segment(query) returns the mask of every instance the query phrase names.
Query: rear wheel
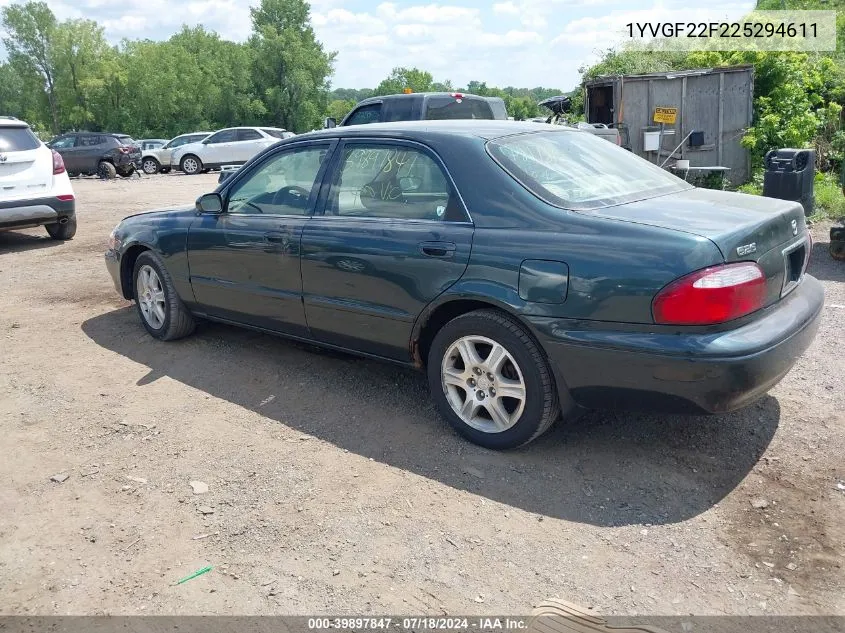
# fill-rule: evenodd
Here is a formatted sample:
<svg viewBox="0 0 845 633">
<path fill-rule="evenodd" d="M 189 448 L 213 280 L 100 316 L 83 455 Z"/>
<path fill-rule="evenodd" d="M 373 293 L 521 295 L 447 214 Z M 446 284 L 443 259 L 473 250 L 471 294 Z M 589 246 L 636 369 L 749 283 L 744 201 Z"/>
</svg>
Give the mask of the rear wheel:
<svg viewBox="0 0 845 633">
<path fill-rule="evenodd" d="M 446 324 L 435 336 L 428 357 L 428 376 L 431 393 L 437 408 L 457 432 L 476 444 L 493 449 L 509 449 L 528 443 L 546 431 L 558 417 L 560 408 L 551 370 L 536 342 L 520 324 L 508 316 L 493 310 L 480 310 L 460 316 Z"/>
<path fill-rule="evenodd" d="M 180 163 L 180 167 L 183 172 L 189 175 L 195 175 L 201 173 L 203 169 L 202 161 L 197 157 L 193 155 L 188 155 L 183 157 Z"/>
<path fill-rule="evenodd" d="M 177 294 L 170 275 L 160 258 L 152 251 L 145 251 L 138 256 L 133 273 L 133 287 L 136 304 L 142 323 L 149 334 L 158 339 L 167 341 L 182 338 L 192 333 L 195 328 L 195 322 Z"/>
<path fill-rule="evenodd" d="M 73 238 L 77 229 L 77 223 L 76 218 L 74 215 L 73 217 L 69 217 L 65 223 L 60 223 L 45 225 L 45 228 L 51 238 L 55 240 L 68 240 Z"/>
<path fill-rule="evenodd" d="M 155 174 L 160 171 L 162 171 L 160 163 L 156 159 L 151 157 L 143 158 L 142 167 L 145 174 L 151 175 Z"/>
<path fill-rule="evenodd" d="M 107 161 L 101 161 L 98 166 L 97 175 L 102 179 L 110 180 L 115 178 L 117 173 L 115 166 L 111 163 Z"/>
<path fill-rule="evenodd" d="M 135 168 L 134 164 L 131 164 L 127 167 L 123 167 L 117 170 L 117 172 L 121 177 L 126 178 L 131 177 L 135 172 Z"/>
</svg>

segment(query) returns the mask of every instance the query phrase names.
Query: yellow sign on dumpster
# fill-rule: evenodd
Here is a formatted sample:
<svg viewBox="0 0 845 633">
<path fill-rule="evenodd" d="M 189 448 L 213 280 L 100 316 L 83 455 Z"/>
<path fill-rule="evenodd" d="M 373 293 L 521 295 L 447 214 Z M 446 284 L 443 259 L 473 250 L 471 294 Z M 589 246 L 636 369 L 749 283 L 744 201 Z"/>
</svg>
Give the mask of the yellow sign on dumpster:
<svg viewBox="0 0 845 633">
<path fill-rule="evenodd" d="M 653 119 L 655 123 L 671 124 L 675 124 L 677 115 L 678 108 L 674 107 L 656 107 L 655 110 Z"/>
</svg>

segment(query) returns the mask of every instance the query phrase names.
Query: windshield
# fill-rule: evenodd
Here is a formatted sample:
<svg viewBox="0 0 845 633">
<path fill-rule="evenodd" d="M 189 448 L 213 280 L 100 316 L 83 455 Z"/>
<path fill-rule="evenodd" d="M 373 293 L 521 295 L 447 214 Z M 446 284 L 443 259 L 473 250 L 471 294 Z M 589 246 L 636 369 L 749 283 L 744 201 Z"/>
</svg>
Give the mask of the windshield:
<svg viewBox="0 0 845 633">
<path fill-rule="evenodd" d="M 558 207 L 579 210 L 599 208 L 653 197 L 692 188 L 689 184 L 630 152 L 589 133 L 563 130 L 538 132 L 510 136 L 490 141 L 487 146 L 490 154 L 508 173 L 530 191 L 543 200 Z"/>
<path fill-rule="evenodd" d="M 272 137 L 282 139 L 287 138 L 286 132 L 285 130 L 269 128 L 261 128 L 263 132 Z"/>
</svg>

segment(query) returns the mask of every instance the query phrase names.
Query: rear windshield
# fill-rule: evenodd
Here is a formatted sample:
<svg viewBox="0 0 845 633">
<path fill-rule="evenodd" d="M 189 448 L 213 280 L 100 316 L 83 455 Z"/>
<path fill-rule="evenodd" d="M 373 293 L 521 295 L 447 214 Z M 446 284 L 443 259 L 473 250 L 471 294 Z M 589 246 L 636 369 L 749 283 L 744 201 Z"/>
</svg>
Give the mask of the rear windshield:
<svg viewBox="0 0 845 633">
<path fill-rule="evenodd" d="M 568 131 L 544 131 L 510 136 L 488 142 L 488 151 L 499 164 L 527 189 L 543 200 L 557 207 L 579 210 L 593 209 L 645 199 L 692 188 L 688 183 L 626 150 L 586 132 Z"/>
<path fill-rule="evenodd" d="M 489 103 L 484 99 L 464 97 L 460 99 L 449 96 L 433 96 L 428 99 L 426 106 L 425 119 L 432 120 L 471 119 L 480 119 L 491 120 L 495 118 Z"/>
<path fill-rule="evenodd" d="M 119 136 L 114 137 L 123 144 L 126 145 L 132 145 L 136 144 L 136 140 L 135 142 L 131 137 L 123 135 Z"/>
<path fill-rule="evenodd" d="M 285 130 L 269 129 L 262 128 L 263 132 L 272 137 L 282 139 L 287 138 Z"/>
<path fill-rule="evenodd" d="M 15 127 L 1 126 L 0 129 L 0 152 L 25 151 L 36 149 L 40 146 L 40 142 L 27 126 Z"/>
</svg>

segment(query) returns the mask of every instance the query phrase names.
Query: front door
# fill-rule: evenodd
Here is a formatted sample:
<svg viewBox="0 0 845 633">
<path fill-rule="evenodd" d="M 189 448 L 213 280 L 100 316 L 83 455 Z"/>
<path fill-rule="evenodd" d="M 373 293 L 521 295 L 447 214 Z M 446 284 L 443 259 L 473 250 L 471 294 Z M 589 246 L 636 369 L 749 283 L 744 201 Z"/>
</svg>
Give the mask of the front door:
<svg viewBox="0 0 845 633">
<path fill-rule="evenodd" d="M 332 144 L 290 146 L 267 156 L 243 174 L 239 174 L 222 193 L 224 200 L 224 212 L 218 215 L 200 215 L 190 228 L 188 238 L 188 254 L 193 292 L 200 309 L 211 316 L 299 336 L 307 335 L 301 294 L 300 241 L 303 229 L 311 216 L 324 163 Z"/>
<path fill-rule="evenodd" d="M 57 138 L 49 144 L 50 148 L 55 150 L 61 155 L 67 171 L 70 173 L 78 173 L 80 170 L 77 150 L 75 150 L 76 140 L 77 138 L 74 134 Z"/>
<path fill-rule="evenodd" d="M 237 133 L 237 129 L 225 129 L 216 133 L 204 141 L 204 149 L 202 152 L 202 161 L 205 166 L 214 165 L 221 165 L 238 162 L 232 158 L 233 146 L 236 145 Z"/>
<path fill-rule="evenodd" d="M 323 211 L 307 224 L 302 239 L 303 296 L 309 329 L 317 340 L 397 360 L 410 361 L 409 342 L 414 321 L 423 308 L 460 278 L 468 263 L 474 229 L 439 159 L 426 147 L 409 143 L 364 140 L 346 142 L 339 151 Z"/>
</svg>

